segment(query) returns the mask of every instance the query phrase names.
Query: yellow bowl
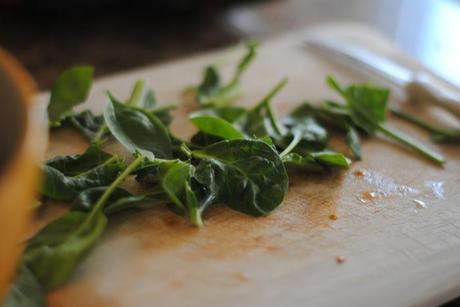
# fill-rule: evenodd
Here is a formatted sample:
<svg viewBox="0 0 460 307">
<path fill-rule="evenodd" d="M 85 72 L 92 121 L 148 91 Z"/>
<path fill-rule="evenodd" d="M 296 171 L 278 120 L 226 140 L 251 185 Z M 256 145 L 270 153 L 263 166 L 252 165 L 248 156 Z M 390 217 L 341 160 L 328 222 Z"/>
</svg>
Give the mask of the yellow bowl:
<svg viewBox="0 0 460 307">
<path fill-rule="evenodd" d="M 39 164 L 43 156 L 46 145 L 46 123 L 44 113 L 44 107 L 33 101 L 36 90 L 35 84 L 29 75 L 16 60 L 5 51 L 0 48 L 0 131 L 1 135 L 0 140 L 0 303 L 13 278 L 19 257 L 23 248 L 23 243 L 29 230 L 30 220 L 37 194 L 37 187 L 39 183 Z"/>
</svg>

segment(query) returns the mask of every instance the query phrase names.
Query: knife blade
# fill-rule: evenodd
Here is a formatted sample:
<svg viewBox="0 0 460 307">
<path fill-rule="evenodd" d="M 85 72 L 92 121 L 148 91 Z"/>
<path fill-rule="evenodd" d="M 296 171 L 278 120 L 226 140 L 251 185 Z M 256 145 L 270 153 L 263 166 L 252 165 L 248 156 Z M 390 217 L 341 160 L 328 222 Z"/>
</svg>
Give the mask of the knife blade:
<svg viewBox="0 0 460 307">
<path fill-rule="evenodd" d="M 380 54 L 354 44 L 333 39 L 310 38 L 304 41 L 305 45 L 312 50 L 335 61 L 348 67 L 354 71 L 379 76 L 394 85 L 404 90 L 411 101 L 418 102 L 422 102 L 434 104 L 445 109 L 460 118 L 460 90 L 452 84 L 435 75 L 421 71 L 415 71 Z"/>
</svg>

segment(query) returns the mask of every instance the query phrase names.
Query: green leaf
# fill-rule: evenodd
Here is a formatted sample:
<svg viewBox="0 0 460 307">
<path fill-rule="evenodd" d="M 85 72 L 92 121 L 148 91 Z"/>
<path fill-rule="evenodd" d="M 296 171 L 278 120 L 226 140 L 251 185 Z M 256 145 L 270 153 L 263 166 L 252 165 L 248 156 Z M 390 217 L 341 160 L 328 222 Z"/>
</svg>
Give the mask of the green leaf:
<svg viewBox="0 0 460 307">
<path fill-rule="evenodd" d="M 327 130 L 322 126 L 311 116 L 300 116 L 296 114 L 291 114 L 283 120 L 284 123 L 289 130 L 289 131 L 281 140 L 281 142 L 277 142 L 278 147 L 285 148 L 289 148 L 288 152 L 298 148 L 297 151 L 306 152 L 313 150 L 320 150 L 325 148 L 328 138 Z M 289 143 L 289 147 L 285 145 Z"/>
<path fill-rule="evenodd" d="M 237 124 L 243 132 L 250 136 L 261 137 L 269 136 L 274 139 L 278 139 L 286 133 L 286 129 L 277 117 L 271 105 L 271 101 L 274 96 L 286 85 L 288 80 L 285 78 L 276 84 L 265 97 L 264 97 L 249 111 L 238 119 Z"/>
<path fill-rule="evenodd" d="M 56 81 L 51 90 L 51 95 L 47 111 L 49 120 L 52 126 L 59 126 L 61 121 L 71 113 L 74 107 L 84 102 L 88 95 L 92 84 L 94 68 L 88 66 L 77 66 L 64 71 Z"/>
<path fill-rule="evenodd" d="M 3 306 L 6 307 L 44 307 L 46 304 L 45 300 L 45 296 L 41 287 L 41 286 L 36 278 L 26 265 L 22 264 L 19 268 L 15 279 L 8 292 L 5 300 Z"/>
<path fill-rule="evenodd" d="M 172 165 L 171 163 L 164 175 L 162 175 L 161 182 L 162 187 L 169 197 L 174 207 L 174 211 L 183 214 L 187 213 L 187 206 L 185 202 L 186 184 L 190 182 L 190 180 L 193 170 L 193 166 L 188 163 L 177 160 Z"/>
<path fill-rule="evenodd" d="M 157 117 L 163 124 L 165 127 L 169 126 L 172 121 L 171 111 L 177 108 L 176 107 L 175 105 L 165 105 L 167 106 L 163 106 L 153 109 L 150 110 L 150 113 Z"/>
<path fill-rule="evenodd" d="M 245 135 L 237 129 L 230 123 L 222 118 L 211 115 L 205 110 L 195 112 L 190 115 L 191 122 L 201 131 L 209 135 L 216 136 L 223 139 L 240 139 L 245 137 Z"/>
<path fill-rule="evenodd" d="M 361 160 L 362 157 L 361 152 L 361 147 L 359 135 L 357 131 L 350 125 L 348 128 L 345 138 L 346 143 L 351 150 L 353 154 L 353 157 L 357 160 Z"/>
<path fill-rule="evenodd" d="M 114 157 L 114 156 L 100 149 L 98 145 L 94 144 L 90 144 L 86 150 L 83 154 L 60 156 L 58 156 L 52 159 L 48 160 L 45 164 L 58 170 L 67 176 L 74 176 L 88 171 L 106 162 Z"/>
<path fill-rule="evenodd" d="M 192 144 L 199 147 L 203 147 L 222 141 L 223 139 L 219 137 L 212 135 L 207 134 L 201 131 L 199 131 L 194 135 L 192 136 L 191 141 Z"/>
<path fill-rule="evenodd" d="M 276 152 L 272 147 L 261 141 L 257 140 L 227 140 L 209 146 L 200 151 L 193 152 L 194 157 L 199 159 L 206 160 L 212 165 L 214 175 L 222 182 L 219 194 L 219 201 L 221 201 L 231 208 L 244 213 L 255 216 L 265 215 L 269 213 L 281 204 L 288 187 L 288 177 L 284 165 Z"/>
<path fill-rule="evenodd" d="M 352 85 L 346 88 L 342 88 L 332 77 L 328 77 L 328 81 L 330 86 L 341 94 L 346 101 L 348 107 L 351 111 L 350 114 L 352 121 L 358 126 L 369 134 L 374 134 L 378 124 L 384 122 L 385 120 L 387 108 L 387 102 L 389 95 L 389 89 L 377 87 L 369 84 L 357 85 Z"/>
<path fill-rule="evenodd" d="M 372 136 L 377 130 L 390 138 L 409 148 L 439 165 L 442 165 L 446 162 L 443 156 L 401 132 L 395 129 L 389 127 L 384 123 L 389 93 L 389 89 L 379 88 L 368 84 L 360 85 L 352 85 L 345 89 L 341 88 L 336 81 L 329 77 L 328 81 L 331 86 L 335 89 L 345 98 L 350 117 L 354 124 Z"/>
<path fill-rule="evenodd" d="M 246 109 L 242 107 L 231 106 L 228 106 L 224 107 L 220 107 L 203 109 L 202 112 L 205 114 L 209 114 L 207 115 L 218 117 L 230 123 L 235 123 L 236 121 L 247 113 L 247 109 Z"/>
<path fill-rule="evenodd" d="M 300 105 L 291 113 L 290 117 L 296 117 L 300 118 L 305 117 L 312 117 L 324 125 L 331 126 L 338 129 L 342 131 L 346 131 L 348 126 L 350 126 L 351 122 L 348 110 L 342 105 L 338 105 L 327 102 L 322 105 L 318 106 L 314 106 L 309 103 L 305 102 Z"/>
<path fill-rule="evenodd" d="M 328 168 L 333 168 L 337 167 L 341 168 L 348 169 L 351 162 L 350 160 L 346 158 L 343 154 L 328 150 L 323 151 L 308 153 L 304 155 L 301 155 L 297 153 L 290 153 L 282 157 L 283 163 L 290 169 L 298 169 L 302 170 L 307 171 L 317 172 L 326 170 Z"/>
<path fill-rule="evenodd" d="M 104 210 L 103 210 L 106 215 L 111 215 L 117 213 L 121 211 L 137 208 L 148 199 L 143 195 L 133 195 L 127 191 L 121 188 L 116 188 L 112 193 L 104 206 Z M 73 203 L 71 210 L 76 211 L 81 211 L 88 212 L 92 210 L 97 201 L 102 195 L 106 191 L 107 187 L 96 187 L 85 190 L 78 194 Z"/>
<path fill-rule="evenodd" d="M 78 131 L 89 140 L 91 141 L 95 139 L 101 129 L 105 125 L 102 115 L 94 115 L 91 111 L 87 110 L 77 114 L 71 115 L 66 119 L 68 123 Z M 107 132 L 109 131 L 104 131 Z"/>
<path fill-rule="evenodd" d="M 148 186 L 156 186 L 159 184 L 169 200 L 169 208 L 174 212 L 180 215 L 187 215 L 192 224 L 198 226 L 202 226 L 202 220 L 201 215 L 203 211 L 209 204 L 209 199 L 197 199 L 202 196 L 201 191 L 204 187 L 197 182 L 193 177 L 195 170 L 194 166 L 187 162 L 176 160 L 156 160 L 149 165 L 137 171 L 137 175 L 136 180 Z M 195 195 L 195 188 L 200 195 Z M 192 185 L 192 179 L 196 184 Z"/>
<path fill-rule="evenodd" d="M 84 154 L 80 155 L 60 156 L 48 161 L 42 168 L 43 176 L 42 183 L 40 191 L 42 195 L 52 199 L 66 201 L 74 199 L 80 191 L 93 187 L 106 185 L 112 182 L 118 176 L 120 172 L 125 166 L 123 162 L 118 157 L 105 153 L 94 144 L 89 146 L 87 150 Z"/>
<path fill-rule="evenodd" d="M 243 57 L 239 63 L 232 79 L 225 85 L 222 84 L 219 74 L 214 66 L 208 66 L 204 73 L 203 80 L 199 86 L 194 89 L 195 90 L 197 103 L 202 107 L 220 107 L 227 106 L 241 96 L 242 92 L 240 85 L 240 80 L 243 73 L 248 67 L 255 57 L 256 53 L 257 44 L 253 42 L 249 42 L 246 46 L 247 52 Z"/>
<path fill-rule="evenodd" d="M 145 159 L 142 157 L 137 157 L 134 161 L 130 163 L 116 179 L 108 186 L 92 208 L 90 212 L 71 211 L 63 215 L 41 229 L 28 243 L 22 259 L 23 264 L 27 266 L 40 283 L 44 290 L 51 290 L 63 284 L 69 278 L 79 265 L 86 257 L 102 234 L 107 224 L 107 219 L 103 212 L 104 206 L 111 195 L 127 176 L 134 172 Z"/>
<path fill-rule="evenodd" d="M 300 155 L 300 154 L 292 152 L 282 156 L 282 160 L 285 165 L 289 170 L 294 169 L 298 169 L 306 171 L 317 172 L 323 171 L 326 169 L 322 165 L 318 163 L 312 155 L 308 154 L 304 156 Z"/>
<path fill-rule="evenodd" d="M 81 212 L 71 211 L 58 218 L 43 228 L 29 243 L 23 256 L 23 260 L 37 278 L 44 289 L 49 290 L 57 287 L 63 284 L 75 270 L 78 265 L 82 262 L 98 240 L 105 228 L 107 223 L 107 219 L 103 213 L 97 212 L 93 215 Z"/>
<path fill-rule="evenodd" d="M 217 96 L 221 88 L 221 83 L 219 74 L 214 66 L 208 66 L 205 70 L 202 83 L 198 86 L 197 90 L 197 100 L 198 104 L 203 105 L 211 104 L 213 97 Z"/>
<path fill-rule="evenodd" d="M 351 163 L 351 161 L 342 154 L 330 150 L 326 150 L 324 151 L 311 153 L 312 157 L 319 163 L 326 166 L 335 167 L 339 167 L 343 168 L 348 169 Z"/>
<path fill-rule="evenodd" d="M 104 116 L 107 126 L 114 137 L 126 148 L 133 153 L 138 153 L 151 160 L 155 158 L 167 159 L 172 157 L 172 146 L 169 131 L 156 116 L 142 109 L 126 106 L 115 101 L 111 101 L 104 112 Z"/>
</svg>

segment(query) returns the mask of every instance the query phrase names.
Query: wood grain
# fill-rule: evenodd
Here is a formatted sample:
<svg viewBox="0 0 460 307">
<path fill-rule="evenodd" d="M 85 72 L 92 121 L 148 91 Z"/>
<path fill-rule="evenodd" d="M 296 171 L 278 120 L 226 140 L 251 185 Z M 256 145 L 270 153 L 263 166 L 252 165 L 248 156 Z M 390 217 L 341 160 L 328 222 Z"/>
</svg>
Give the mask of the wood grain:
<svg viewBox="0 0 460 307">
<path fill-rule="evenodd" d="M 50 306 L 338 306 L 427 306 L 444 302 L 460 293 L 460 152 L 459 147 L 430 145 L 442 152 L 450 160 L 444 169 L 435 166 L 387 140 L 365 140 L 363 151 L 364 161 L 355 163 L 349 172 L 334 172 L 322 175 L 298 174 L 292 177 L 290 190 L 281 208 L 268 217 L 251 218 L 219 206 L 211 209 L 205 215 L 205 227 L 197 230 L 162 207 L 126 213 L 114 218 L 100 243 L 68 284 L 49 295 Z M 285 75 L 290 79 L 289 86 L 273 101 L 280 113 L 286 113 L 302 100 L 317 102 L 324 98 L 336 98 L 325 85 L 325 76 L 331 73 L 344 82 L 367 81 L 352 73 L 307 53 L 299 44 L 304 33 L 294 33 L 264 44 L 254 65 L 245 77 L 244 84 L 246 94 L 240 103 L 247 105 L 253 104 Z M 160 101 L 181 101 L 180 90 L 198 81 L 205 64 L 223 59 L 235 59 L 238 55 L 223 51 L 102 79 L 97 82 L 90 100 L 91 107 L 99 112 L 107 102 L 102 93 L 109 88 L 119 96 L 126 98 L 135 79 L 145 79 L 156 91 Z M 393 57 L 404 57 L 379 34 L 359 26 L 342 24 L 314 30 L 318 35 L 333 35 L 364 43 Z M 61 130 L 53 135 L 48 154 L 82 152 L 86 145 L 78 136 Z M 185 117 L 191 107 L 180 103 L 172 128 L 178 134 L 187 138 L 195 131 Z M 381 190 L 376 198 L 360 200 L 362 194 L 380 190 L 377 179 L 395 188 L 384 195 Z M 443 182 L 445 199 L 437 199 L 426 185 L 428 181 Z M 399 121 L 391 120 L 392 124 L 427 142 L 427 137 L 420 131 Z M 423 199 L 428 207 L 420 209 L 413 201 L 417 198 Z M 231 64 L 224 67 L 226 74 L 231 73 Z M 395 94 L 392 103 L 402 103 Z M 403 193 L 404 187 L 412 188 L 411 193 Z M 361 171 L 370 177 L 361 176 Z"/>
</svg>

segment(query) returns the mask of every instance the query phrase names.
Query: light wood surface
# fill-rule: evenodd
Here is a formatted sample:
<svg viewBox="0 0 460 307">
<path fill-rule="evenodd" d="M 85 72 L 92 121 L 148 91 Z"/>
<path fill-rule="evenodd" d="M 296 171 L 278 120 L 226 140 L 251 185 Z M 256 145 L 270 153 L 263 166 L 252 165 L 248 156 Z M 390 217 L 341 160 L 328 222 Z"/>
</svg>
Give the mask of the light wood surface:
<svg viewBox="0 0 460 307">
<path fill-rule="evenodd" d="M 334 172 L 322 175 L 308 174 L 292 176 L 290 189 L 282 206 L 267 218 L 251 218 L 222 207 L 212 208 L 205 213 L 205 227 L 198 230 L 163 207 L 129 212 L 113 218 L 103 239 L 68 284 L 49 294 L 50 306 L 410 306 L 428 306 L 446 301 L 460 294 L 460 147 L 431 145 L 444 154 L 449 161 L 444 169 L 434 165 L 391 142 L 381 139 L 364 140 L 363 162 L 356 162 L 348 172 Z M 302 49 L 300 41 L 305 33 L 295 33 L 264 43 L 254 64 L 244 78 L 246 94 L 240 103 L 249 105 L 255 103 L 281 78 L 288 75 L 290 83 L 273 101 L 280 113 L 286 113 L 302 100 L 317 102 L 321 99 L 337 97 L 325 86 L 325 76 L 331 73 L 344 82 L 367 81 L 359 76 L 318 58 Z M 129 72 L 97 81 L 90 99 L 91 108 L 100 111 L 105 105 L 104 91 L 110 88 L 118 97 L 126 97 L 135 79 L 144 79 L 157 91 L 157 96 L 162 102 L 179 101 L 182 88 L 199 81 L 204 64 L 225 59 L 231 62 L 240 55 L 223 51 L 151 68 Z M 315 30 L 321 35 L 335 35 L 364 43 L 393 57 L 402 57 L 379 33 L 358 26 L 341 24 Z M 82 152 L 87 145 L 83 139 L 70 131 L 57 131 L 52 137 L 47 155 Z M 192 107 L 181 104 L 172 127 L 183 138 L 195 132 L 185 116 Z M 429 143 L 425 133 L 392 118 L 391 124 Z M 428 180 L 443 183 L 445 199 L 432 193 Z M 58 206 L 49 213 L 47 219 L 65 209 Z M 426 209 L 415 203 L 413 199 L 424 200 Z M 395 95 L 392 103 L 403 103 Z M 225 67 L 226 74 L 232 71 L 230 65 Z M 369 199 L 376 190 L 378 198 Z M 329 218 L 334 213 L 338 219 Z M 343 264 L 336 258 L 343 257 Z"/>
</svg>

